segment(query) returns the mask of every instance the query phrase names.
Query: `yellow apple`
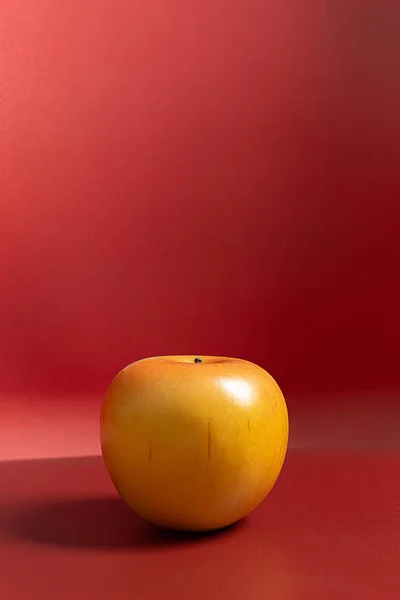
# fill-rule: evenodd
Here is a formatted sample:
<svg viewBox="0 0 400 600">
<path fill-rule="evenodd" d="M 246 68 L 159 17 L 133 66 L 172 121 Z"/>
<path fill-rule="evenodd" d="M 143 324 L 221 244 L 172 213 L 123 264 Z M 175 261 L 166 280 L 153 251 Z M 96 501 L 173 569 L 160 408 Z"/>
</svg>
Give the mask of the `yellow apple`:
<svg viewBox="0 0 400 600">
<path fill-rule="evenodd" d="M 274 486 L 284 462 L 288 440 L 288 416 L 285 400 L 275 380 L 261 367 L 241 359 L 207 356 L 164 356 L 139 360 L 126 367 L 113 379 L 101 407 L 100 434 L 103 457 L 112 481 L 125 502 L 137 513 L 154 524 L 171 529 L 201 531 L 217 529 L 238 521 L 258 506 Z"/>
</svg>

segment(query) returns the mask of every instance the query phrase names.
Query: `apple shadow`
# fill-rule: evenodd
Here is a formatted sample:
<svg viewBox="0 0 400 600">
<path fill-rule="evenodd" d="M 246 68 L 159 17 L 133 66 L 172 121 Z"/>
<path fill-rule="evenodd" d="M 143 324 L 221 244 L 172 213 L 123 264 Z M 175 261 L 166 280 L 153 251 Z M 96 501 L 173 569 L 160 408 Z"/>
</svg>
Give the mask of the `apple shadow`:
<svg viewBox="0 0 400 600">
<path fill-rule="evenodd" d="M 137 515 L 117 497 L 111 498 L 69 499 L 54 501 L 41 501 L 27 507 L 20 507 L 14 510 L 7 521 L 7 532 L 15 539 L 41 544 L 75 548 L 100 549 L 135 549 L 141 550 L 172 547 L 179 545 L 194 544 L 214 541 L 218 538 L 234 533 L 241 526 L 241 522 L 217 531 L 202 533 L 190 533 L 165 530 L 151 525 Z"/>
</svg>

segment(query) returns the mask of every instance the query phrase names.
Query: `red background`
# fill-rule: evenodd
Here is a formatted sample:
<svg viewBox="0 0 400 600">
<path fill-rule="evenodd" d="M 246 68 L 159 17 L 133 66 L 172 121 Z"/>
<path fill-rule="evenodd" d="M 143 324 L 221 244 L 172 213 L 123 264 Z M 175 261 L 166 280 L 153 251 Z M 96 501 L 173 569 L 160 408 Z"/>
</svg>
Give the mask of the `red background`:
<svg viewBox="0 0 400 600">
<path fill-rule="evenodd" d="M 400 4 L 395 1 L 319 0 L 167 0 L 2 0 L 0 14 L 0 459 L 33 458 L 98 454 L 97 415 L 103 392 L 118 369 L 140 357 L 168 353 L 204 353 L 240 356 L 261 364 L 277 378 L 288 400 L 292 426 L 292 447 L 323 448 L 373 446 L 388 449 L 399 445 L 398 386 L 400 220 Z M 345 476 L 339 462 L 330 467 L 345 487 L 358 480 L 353 496 L 338 503 L 349 516 L 337 540 L 325 532 L 331 548 L 343 543 L 349 554 L 334 558 L 312 545 L 311 562 L 325 555 L 317 573 L 333 565 L 340 570 L 354 563 L 358 537 L 346 538 L 359 517 L 354 499 L 368 511 L 368 465 L 352 458 Z M 299 554 L 295 540 L 289 550 L 277 540 L 284 562 L 271 551 L 275 587 L 287 598 L 300 598 L 292 587 L 282 592 L 280 576 L 305 586 L 306 597 L 334 598 L 317 582 L 306 586 L 307 565 L 290 572 Z M 36 489 L 51 489 L 58 470 L 33 460 L 29 471 L 9 464 L 3 475 L 16 497 Z M 293 481 L 288 477 L 275 501 L 293 515 L 290 499 L 299 494 L 305 474 L 314 471 L 333 499 L 329 476 L 318 455 L 299 466 Z M 399 596 L 390 562 L 362 562 L 356 580 L 368 575 L 364 598 L 375 598 L 380 573 L 387 586 L 385 599 Z M 373 458 L 373 474 L 386 494 L 385 515 L 393 504 L 394 467 Z M 107 489 L 98 466 L 93 484 L 84 464 L 64 466 L 66 481 L 84 481 L 94 489 Z M 335 516 L 310 482 L 312 512 Z M 304 512 L 299 515 L 302 540 L 312 529 Z M 59 574 L 60 565 L 52 554 L 42 559 Z M 400 529 L 398 522 L 388 521 L 383 536 Z M 361 543 L 367 548 L 373 543 L 371 524 Z M 394 558 L 399 544 L 392 539 L 385 555 Z M 10 572 L 19 581 L 19 549 Z M 180 593 L 171 581 L 166 587 L 178 598 Z M 378 496 L 374 523 L 378 528 L 380 511 Z M 11 585 L 4 596 L 17 598 Z M 100 564 L 92 564 L 95 582 Z M 67 529 L 72 516 L 63 513 Z"/>
<path fill-rule="evenodd" d="M 400 8 L 391 3 L 274 1 L 203 2 L 165 1 L 64 2 L 9 0 L 0 5 L 1 71 L 0 88 L 1 240 L 1 388 L 9 392 L 101 393 L 117 369 L 137 358 L 158 353 L 199 352 L 244 356 L 269 368 L 289 393 L 394 388 L 400 380 L 395 343 L 399 338 L 398 236 L 400 179 L 400 42 L 397 27 Z"/>
<path fill-rule="evenodd" d="M 7 0 L 0 6 L 0 212 L 0 379 L 8 436 L 23 412 L 29 423 L 42 409 L 73 417 L 77 396 L 80 413 L 93 415 L 111 378 L 123 366 L 144 356 L 173 353 L 223 354 L 244 357 L 261 364 L 277 378 L 294 410 L 307 399 L 350 392 L 388 394 L 398 389 L 400 380 L 396 344 L 400 334 L 398 273 L 400 202 L 400 45 L 397 3 L 272 1 L 256 0 L 187 2 L 182 0 L 52 2 L 48 0 Z M 25 434 L 11 440 L 7 456 L 16 454 Z M 30 446 L 33 450 L 45 441 L 35 434 Z"/>
</svg>

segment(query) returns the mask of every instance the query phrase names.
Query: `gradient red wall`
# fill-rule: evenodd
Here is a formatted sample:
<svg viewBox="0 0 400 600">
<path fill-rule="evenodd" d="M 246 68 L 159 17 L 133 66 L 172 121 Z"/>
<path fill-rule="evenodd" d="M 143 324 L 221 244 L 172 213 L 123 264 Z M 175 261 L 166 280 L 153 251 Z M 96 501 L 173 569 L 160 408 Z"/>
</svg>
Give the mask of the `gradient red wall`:
<svg viewBox="0 0 400 600">
<path fill-rule="evenodd" d="M 235 355 L 258 362 L 272 372 L 289 396 L 355 390 L 394 390 L 400 383 L 397 344 L 399 338 L 400 106 L 400 6 L 396 2 L 241 0 L 166 1 L 74 0 L 67 2 L 8 0 L 0 5 L 0 340 L 0 383 L 2 393 L 65 394 L 102 392 L 116 371 L 137 358 L 155 354 L 192 352 Z"/>
</svg>

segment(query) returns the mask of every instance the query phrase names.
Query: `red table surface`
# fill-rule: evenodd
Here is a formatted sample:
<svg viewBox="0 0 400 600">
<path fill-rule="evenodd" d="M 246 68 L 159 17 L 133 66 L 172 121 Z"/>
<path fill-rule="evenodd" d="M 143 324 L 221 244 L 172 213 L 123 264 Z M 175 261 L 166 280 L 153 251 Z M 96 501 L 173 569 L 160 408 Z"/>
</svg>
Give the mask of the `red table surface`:
<svg viewBox="0 0 400 600">
<path fill-rule="evenodd" d="M 112 487 L 100 456 L 0 462 L 0 598 L 16 600 L 111 598 L 150 600 L 165 598 L 181 599 L 228 598 L 235 600 L 301 600 L 328 599 L 397 600 L 400 596 L 400 439 L 380 424 L 368 439 L 336 438 L 336 449 L 330 449 L 338 432 L 337 421 L 315 423 L 316 438 L 301 437 L 302 420 L 294 415 L 292 422 L 296 443 L 289 453 L 281 476 L 272 492 L 256 511 L 237 525 L 212 535 L 186 535 L 163 532 L 148 525 L 123 504 Z M 398 410 L 389 419 L 398 424 Z M 323 450 L 321 441 L 325 432 L 327 441 Z"/>
</svg>

